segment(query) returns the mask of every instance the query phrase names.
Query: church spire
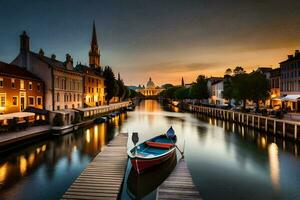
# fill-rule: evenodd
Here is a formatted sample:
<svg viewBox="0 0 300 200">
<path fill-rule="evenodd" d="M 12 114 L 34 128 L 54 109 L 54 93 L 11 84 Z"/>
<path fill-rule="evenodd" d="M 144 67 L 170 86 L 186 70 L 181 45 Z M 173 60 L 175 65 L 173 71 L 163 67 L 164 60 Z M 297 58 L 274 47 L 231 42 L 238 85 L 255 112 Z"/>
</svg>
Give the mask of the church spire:
<svg viewBox="0 0 300 200">
<path fill-rule="evenodd" d="M 95 22 L 94 20 L 93 25 L 92 36 L 91 45 L 89 53 L 89 63 L 90 67 L 95 68 L 101 67 L 100 66 L 100 51 L 98 47 L 97 36 Z"/>
<path fill-rule="evenodd" d="M 183 77 L 182 76 L 181 85 L 182 87 L 185 86 Z"/>
<path fill-rule="evenodd" d="M 95 21 L 93 21 L 93 30 L 92 35 L 91 48 L 96 47 L 98 48 L 97 36 L 96 32 Z"/>
</svg>

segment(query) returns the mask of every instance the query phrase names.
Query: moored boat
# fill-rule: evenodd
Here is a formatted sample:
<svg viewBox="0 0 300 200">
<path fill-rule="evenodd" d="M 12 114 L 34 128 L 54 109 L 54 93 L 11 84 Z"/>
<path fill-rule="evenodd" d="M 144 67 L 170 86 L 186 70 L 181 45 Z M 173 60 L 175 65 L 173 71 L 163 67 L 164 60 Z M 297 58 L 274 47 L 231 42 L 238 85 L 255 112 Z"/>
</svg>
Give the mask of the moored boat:
<svg viewBox="0 0 300 200">
<path fill-rule="evenodd" d="M 147 169 L 159 164 L 169 159 L 176 150 L 176 136 L 174 131 L 172 127 L 170 127 L 166 134 L 163 134 L 150 139 L 136 146 L 130 150 L 128 152 L 133 168 L 137 171 L 138 174 L 142 173 Z"/>
<path fill-rule="evenodd" d="M 146 196 L 148 195 L 155 190 L 158 186 L 162 184 L 165 179 L 169 176 L 175 167 L 177 162 L 177 158 L 176 153 L 176 152 L 172 153 L 171 157 L 164 162 L 158 165 L 157 165 L 150 170 L 142 174 L 138 174 L 134 168 L 131 168 L 127 181 L 127 188 L 126 190 L 128 195 L 133 199 L 142 199 Z"/>
</svg>

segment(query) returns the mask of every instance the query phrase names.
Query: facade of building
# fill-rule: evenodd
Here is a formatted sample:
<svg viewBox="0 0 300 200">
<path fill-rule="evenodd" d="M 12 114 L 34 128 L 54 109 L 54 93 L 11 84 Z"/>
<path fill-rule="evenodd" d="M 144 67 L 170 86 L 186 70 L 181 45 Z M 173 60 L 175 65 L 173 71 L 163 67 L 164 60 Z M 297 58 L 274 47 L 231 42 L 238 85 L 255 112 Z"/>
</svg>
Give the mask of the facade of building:
<svg viewBox="0 0 300 200">
<path fill-rule="evenodd" d="M 220 105 L 224 105 L 226 103 L 225 100 L 224 98 L 223 100 L 223 96 L 224 84 L 223 80 L 218 80 L 220 81 L 214 82 L 211 86 L 211 94 L 212 94 L 210 99 L 210 103 L 213 104 Z"/>
<path fill-rule="evenodd" d="M 101 76 L 101 72 L 89 67 L 80 64 L 75 67 L 77 71 L 82 73 L 83 75 L 83 107 L 98 106 L 104 105 L 105 103 L 105 94 L 104 79 L 102 75 Z"/>
<path fill-rule="evenodd" d="M 217 82 L 223 80 L 223 78 L 221 77 L 209 77 L 211 78 L 207 78 L 207 86 L 209 97 L 212 96 L 212 85 Z"/>
<path fill-rule="evenodd" d="M 280 63 L 280 69 L 281 73 L 280 82 L 280 91 L 282 98 L 281 99 L 283 103 L 283 107 L 291 111 L 300 111 L 300 58 L 300 54 L 299 50 L 296 50 L 294 55 L 288 55 L 288 59 Z"/>
<path fill-rule="evenodd" d="M 31 107 L 41 109 L 43 109 L 44 99 L 44 84 L 42 80 L 33 74 L 22 68 L 15 65 L 8 64 L 0 61 L 0 114 L 5 114 L 19 112 L 24 111 L 26 108 Z"/>
<path fill-rule="evenodd" d="M 280 74 L 281 76 L 280 68 L 276 68 L 272 70 L 270 76 L 270 88 L 271 106 L 272 108 L 276 107 L 280 108 L 281 107 L 280 92 Z"/>
<path fill-rule="evenodd" d="M 44 81 L 45 85 L 44 89 L 45 97 L 45 104 L 44 108 L 51 111 L 74 108 L 78 108 L 82 107 L 83 90 L 82 86 L 83 82 L 82 83 L 83 78 L 82 74 L 74 70 L 73 65 L 73 60 L 69 54 L 66 55 L 66 59 L 64 62 L 56 60 L 55 54 L 50 57 L 45 56 L 43 50 L 41 50 L 37 53 L 30 51 L 29 42 L 29 38 L 24 30 L 20 38 L 20 52 L 18 56 L 13 60 L 12 64 L 20 66 L 25 70 L 27 70 L 35 75 Z"/>
<path fill-rule="evenodd" d="M 151 78 L 152 77 L 150 77 L 145 88 L 144 87 L 142 88 L 137 89 L 137 92 L 139 92 L 145 96 L 155 96 L 157 95 L 165 89 L 159 87 L 155 85 Z"/>
</svg>

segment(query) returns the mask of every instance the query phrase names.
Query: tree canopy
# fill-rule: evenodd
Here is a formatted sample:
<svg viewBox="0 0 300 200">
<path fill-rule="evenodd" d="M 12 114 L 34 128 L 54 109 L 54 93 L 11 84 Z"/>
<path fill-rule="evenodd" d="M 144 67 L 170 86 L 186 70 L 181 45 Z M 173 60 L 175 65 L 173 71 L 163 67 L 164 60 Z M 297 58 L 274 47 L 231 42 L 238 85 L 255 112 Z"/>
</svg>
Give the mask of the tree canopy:
<svg viewBox="0 0 300 200">
<path fill-rule="evenodd" d="M 103 75 L 105 79 L 105 84 L 106 96 L 106 100 L 109 104 L 109 102 L 113 97 L 118 95 L 119 91 L 118 84 L 116 80 L 115 81 L 115 76 L 112 70 L 109 66 L 107 66 L 104 68 Z"/>
</svg>

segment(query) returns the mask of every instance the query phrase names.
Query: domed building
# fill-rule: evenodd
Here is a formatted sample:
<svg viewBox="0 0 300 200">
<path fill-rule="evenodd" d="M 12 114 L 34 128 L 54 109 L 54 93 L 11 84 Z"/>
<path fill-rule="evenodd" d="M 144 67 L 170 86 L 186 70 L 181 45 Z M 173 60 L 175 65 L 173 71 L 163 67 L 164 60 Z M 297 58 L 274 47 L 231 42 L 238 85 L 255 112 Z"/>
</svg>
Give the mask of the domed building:
<svg viewBox="0 0 300 200">
<path fill-rule="evenodd" d="M 152 81 L 151 77 L 150 77 L 146 85 L 146 87 L 139 87 L 137 90 L 137 92 L 139 92 L 145 96 L 155 96 L 157 95 L 165 89 L 163 89 L 161 88 L 155 85 L 156 84 Z"/>
</svg>

